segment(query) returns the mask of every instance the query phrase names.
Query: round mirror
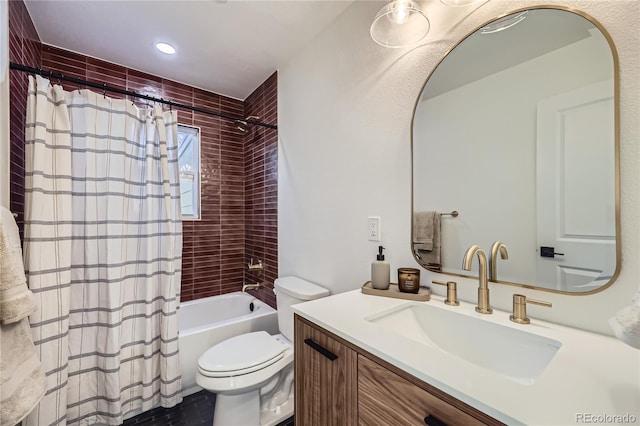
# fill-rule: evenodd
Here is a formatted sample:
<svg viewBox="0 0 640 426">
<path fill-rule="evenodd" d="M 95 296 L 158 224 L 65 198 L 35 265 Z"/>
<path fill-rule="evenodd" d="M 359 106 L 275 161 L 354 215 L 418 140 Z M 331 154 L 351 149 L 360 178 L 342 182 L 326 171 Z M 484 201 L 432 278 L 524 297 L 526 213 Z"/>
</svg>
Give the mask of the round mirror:
<svg viewBox="0 0 640 426">
<path fill-rule="evenodd" d="M 441 62 L 429 77 L 417 101 L 413 121 L 412 149 L 413 161 L 413 211 L 412 250 L 417 261 L 428 270 L 457 275 L 477 277 L 477 263 L 471 272 L 462 270 L 462 259 L 468 247 L 477 243 L 490 256 L 495 241 L 502 242 L 507 250 L 495 248 L 492 258 L 492 281 L 574 294 L 585 294 L 598 291 L 615 280 L 620 267 L 620 246 L 617 87 L 617 57 L 611 39 L 593 19 L 574 11 L 544 7 L 518 11 L 486 24 L 458 44 Z"/>
</svg>

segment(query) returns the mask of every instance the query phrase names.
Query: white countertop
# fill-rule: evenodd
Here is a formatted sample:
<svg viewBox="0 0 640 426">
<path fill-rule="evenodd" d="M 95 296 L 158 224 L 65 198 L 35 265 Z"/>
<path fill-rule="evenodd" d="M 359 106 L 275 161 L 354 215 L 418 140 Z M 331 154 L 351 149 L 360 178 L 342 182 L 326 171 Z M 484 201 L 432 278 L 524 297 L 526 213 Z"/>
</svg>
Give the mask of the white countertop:
<svg viewBox="0 0 640 426">
<path fill-rule="evenodd" d="M 296 305 L 292 308 L 299 315 L 462 401 L 509 425 L 519 424 L 540 425 L 608 424 L 640 424 L 640 352 L 617 339 L 537 320 L 529 314 L 532 324 L 526 325 L 515 324 L 508 319 L 510 313 L 496 310 L 490 315 L 476 314 L 473 304 L 462 302 L 457 308 L 445 305 L 441 296 L 432 295 L 429 302 L 417 302 L 362 294 L 360 289 Z M 423 345 L 379 326 L 365 319 L 371 315 L 407 304 L 427 303 L 436 307 L 558 340 L 563 344 L 534 384 L 523 384 L 475 365 L 437 349 Z M 628 415 L 626 419 L 612 417 Z"/>
</svg>

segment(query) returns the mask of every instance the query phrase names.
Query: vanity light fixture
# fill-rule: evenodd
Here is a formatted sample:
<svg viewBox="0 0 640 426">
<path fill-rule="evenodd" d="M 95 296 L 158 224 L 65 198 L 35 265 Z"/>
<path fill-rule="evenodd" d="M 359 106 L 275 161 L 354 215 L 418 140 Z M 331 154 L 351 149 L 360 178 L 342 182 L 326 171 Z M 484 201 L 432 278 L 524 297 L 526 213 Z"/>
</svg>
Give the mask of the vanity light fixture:
<svg viewBox="0 0 640 426">
<path fill-rule="evenodd" d="M 428 34 L 430 27 L 429 20 L 422 10 L 412 0 L 390 0 L 377 14 L 370 28 L 370 33 L 373 40 L 384 47 L 397 48 L 409 46 L 421 41 Z"/>
<path fill-rule="evenodd" d="M 482 0 L 441 0 L 441 4 L 442 3 L 448 6 L 452 6 L 456 7 L 467 6 L 474 3 L 481 1 Z"/>
<path fill-rule="evenodd" d="M 499 32 L 505 30 L 514 26 L 519 23 L 525 19 L 528 12 L 526 9 L 525 11 L 504 17 L 493 22 L 480 29 L 478 33 L 485 34 L 490 34 Z"/>
<path fill-rule="evenodd" d="M 176 49 L 171 45 L 167 43 L 163 42 L 159 42 L 155 44 L 155 46 L 159 51 L 168 55 L 172 55 L 176 53 Z"/>
</svg>

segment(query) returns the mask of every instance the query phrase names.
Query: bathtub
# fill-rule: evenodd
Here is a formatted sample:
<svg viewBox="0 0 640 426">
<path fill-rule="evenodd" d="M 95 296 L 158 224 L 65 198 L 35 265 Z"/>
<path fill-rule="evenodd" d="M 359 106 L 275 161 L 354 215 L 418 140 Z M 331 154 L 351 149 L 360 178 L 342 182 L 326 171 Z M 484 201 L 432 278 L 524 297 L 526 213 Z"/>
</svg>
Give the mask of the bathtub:
<svg viewBox="0 0 640 426">
<path fill-rule="evenodd" d="M 240 334 L 262 330 L 272 334 L 278 334 L 277 311 L 250 295 L 242 292 L 236 292 L 217 296 L 209 297 L 181 303 L 179 311 L 179 341 L 180 361 L 182 372 L 182 393 L 185 397 L 202 389 L 196 384 L 197 362 L 200 356 L 212 346 L 229 338 Z M 251 312 L 251 304 L 254 304 Z"/>
</svg>

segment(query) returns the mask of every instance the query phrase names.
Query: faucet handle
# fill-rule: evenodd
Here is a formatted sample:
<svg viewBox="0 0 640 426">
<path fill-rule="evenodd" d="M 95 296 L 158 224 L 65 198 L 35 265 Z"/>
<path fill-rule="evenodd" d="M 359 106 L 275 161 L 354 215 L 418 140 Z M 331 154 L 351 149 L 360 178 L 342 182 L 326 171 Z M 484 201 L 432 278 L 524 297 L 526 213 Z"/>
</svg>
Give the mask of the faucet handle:
<svg viewBox="0 0 640 426">
<path fill-rule="evenodd" d="M 251 270 L 262 270 L 263 268 L 262 260 L 258 259 L 258 263 L 254 263 L 254 259 L 252 258 L 251 258 L 249 263 L 248 264 L 248 269 Z"/>
<path fill-rule="evenodd" d="M 541 306 L 552 307 L 552 303 L 533 299 L 528 299 L 525 295 L 517 294 L 513 294 L 513 314 L 508 318 L 512 321 L 521 324 L 529 324 L 530 320 L 527 315 L 526 310 L 526 304 L 529 303 Z"/>
<path fill-rule="evenodd" d="M 458 306 L 459 304 L 457 297 L 457 283 L 453 281 L 449 281 L 445 282 L 440 281 L 432 280 L 432 283 L 435 284 L 442 285 L 447 287 L 447 297 L 443 303 L 454 306 Z"/>
</svg>

